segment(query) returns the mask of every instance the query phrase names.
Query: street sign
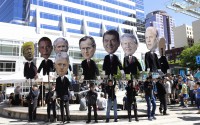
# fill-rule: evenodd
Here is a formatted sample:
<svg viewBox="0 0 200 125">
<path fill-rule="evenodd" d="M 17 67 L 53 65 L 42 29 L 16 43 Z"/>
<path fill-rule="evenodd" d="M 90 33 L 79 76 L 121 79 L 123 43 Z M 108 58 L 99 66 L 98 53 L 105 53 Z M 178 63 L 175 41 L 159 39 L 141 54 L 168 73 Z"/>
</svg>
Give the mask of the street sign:
<svg viewBox="0 0 200 125">
<path fill-rule="evenodd" d="M 196 63 L 199 64 L 200 64 L 200 55 L 198 56 L 196 56 Z"/>
</svg>

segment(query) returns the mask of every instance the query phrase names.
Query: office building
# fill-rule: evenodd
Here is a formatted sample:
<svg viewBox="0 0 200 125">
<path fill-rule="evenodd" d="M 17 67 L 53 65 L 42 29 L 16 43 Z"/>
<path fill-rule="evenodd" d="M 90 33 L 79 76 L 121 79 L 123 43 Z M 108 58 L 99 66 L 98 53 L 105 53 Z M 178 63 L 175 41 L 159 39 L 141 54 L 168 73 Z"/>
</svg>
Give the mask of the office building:
<svg viewBox="0 0 200 125">
<path fill-rule="evenodd" d="M 175 48 L 177 48 L 187 46 L 192 46 L 193 44 L 193 30 L 192 26 L 189 26 L 185 24 L 182 25 L 177 27 L 174 27 L 174 44 Z"/>
<path fill-rule="evenodd" d="M 173 32 L 174 22 L 173 18 L 164 11 L 160 10 L 156 10 L 158 11 L 154 11 L 146 15 L 145 23 L 145 27 L 151 26 L 156 27 L 156 30 L 157 28 L 159 34 L 159 38 L 160 38 L 164 37 L 166 40 L 166 50 L 168 50 L 174 47 L 174 34 Z"/>
<path fill-rule="evenodd" d="M 199 43 L 200 41 L 200 29 L 199 31 L 200 27 L 200 20 L 199 20 L 192 22 L 193 31 L 194 43 Z"/>
<path fill-rule="evenodd" d="M 82 61 L 82 57 L 80 51 L 78 42 L 80 38 L 86 35 L 93 36 L 95 40 L 97 45 L 97 49 L 95 53 L 94 57 L 102 60 L 107 53 L 103 47 L 102 40 L 102 36 L 104 32 L 110 29 L 118 30 L 119 34 L 121 35 L 124 33 L 132 33 L 137 34 L 140 41 L 144 41 L 144 25 L 142 25 L 142 20 L 144 23 L 144 8 L 142 0 L 74 0 L 2 0 L 0 3 L 0 21 L 6 23 L 0 23 L 0 34 L 1 32 L 0 40 L 1 44 L 0 55 L 1 58 L 0 63 L 0 76 L 3 75 L 12 74 L 23 71 L 23 65 L 26 61 L 23 57 L 21 51 L 21 47 L 24 42 L 29 41 L 34 41 L 36 49 L 35 54 L 36 65 L 38 66 L 42 60 L 38 51 L 37 50 L 37 42 L 41 37 L 45 36 L 49 37 L 53 41 L 59 37 L 65 37 L 69 42 L 69 49 L 70 61 L 73 67 L 74 74 L 77 75 L 78 70 L 80 66 L 80 62 Z M 141 53 L 147 51 L 145 43 L 139 43 L 139 47 L 134 55 L 141 61 Z M 121 47 L 119 47 L 118 51 L 115 53 L 122 61 L 124 54 Z M 51 58 L 54 57 L 53 51 Z"/>
</svg>

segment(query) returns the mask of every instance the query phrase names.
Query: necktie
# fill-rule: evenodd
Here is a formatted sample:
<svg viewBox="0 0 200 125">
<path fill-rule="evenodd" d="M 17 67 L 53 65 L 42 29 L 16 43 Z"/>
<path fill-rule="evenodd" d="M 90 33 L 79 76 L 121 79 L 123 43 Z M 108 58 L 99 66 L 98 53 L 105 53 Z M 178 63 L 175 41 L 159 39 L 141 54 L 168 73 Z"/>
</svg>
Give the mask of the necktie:
<svg viewBox="0 0 200 125">
<path fill-rule="evenodd" d="M 114 61 L 113 60 L 113 56 L 110 56 L 110 62 Z"/>
<path fill-rule="evenodd" d="M 29 64 L 29 69 L 31 65 L 31 63 L 27 63 Z"/>
<path fill-rule="evenodd" d="M 89 69 L 90 67 L 90 60 L 88 60 L 87 62 Z"/>
<path fill-rule="evenodd" d="M 132 56 L 129 56 L 129 62 L 131 65 L 132 61 Z"/>
</svg>

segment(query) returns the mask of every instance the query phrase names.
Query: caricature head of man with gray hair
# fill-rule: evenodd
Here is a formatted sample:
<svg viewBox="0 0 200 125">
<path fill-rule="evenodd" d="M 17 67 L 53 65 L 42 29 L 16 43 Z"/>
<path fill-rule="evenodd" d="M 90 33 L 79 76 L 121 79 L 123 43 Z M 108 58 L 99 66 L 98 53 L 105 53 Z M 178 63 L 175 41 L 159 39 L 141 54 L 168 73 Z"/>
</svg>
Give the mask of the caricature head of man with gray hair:
<svg viewBox="0 0 200 125">
<path fill-rule="evenodd" d="M 136 36 L 132 34 L 130 34 L 126 33 L 122 35 L 120 39 L 121 39 L 121 45 L 126 56 L 130 56 L 134 54 L 138 47 L 138 42 Z"/>
<path fill-rule="evenodd" d="M 159 37 L 157 29 L 155 27 L 149 26 L 151 27 L 147 27 L 145 34 L 146 45 L 149 50 L 153 52 L 155 51 L 158 45 L 157 46 L 159 38 Z"/>
<path fill-rule="evenodd" d="M 67 53 L 68 52 L 60 52 L 56 54 L 54 67 L 55 67 L 57 74 L 62 77 L 63 76 L 66 74 L 69 66 L 69 57 Z"/>
</svg>

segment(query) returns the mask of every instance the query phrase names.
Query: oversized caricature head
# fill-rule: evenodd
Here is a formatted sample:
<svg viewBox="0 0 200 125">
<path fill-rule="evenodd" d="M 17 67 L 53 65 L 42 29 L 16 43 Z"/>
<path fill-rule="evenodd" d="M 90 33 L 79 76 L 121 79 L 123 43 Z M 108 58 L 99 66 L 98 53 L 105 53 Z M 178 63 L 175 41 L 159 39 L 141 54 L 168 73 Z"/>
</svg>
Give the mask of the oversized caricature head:
<svg viewBox="0 0 200 125">
<path fill-rule="evenodd" d="M 53 48 L 51 40 L 47 37 L 43 37 L 39 40 L 38 44 L 38 48 L 40 53 L 41 53 L 41 57 L 46 58 L 44 59 L 48 59 L 51 53 Z"/>
<path fill-rule="evenodd" d="M 126 33 L 122 35 L 121 38 L 121 45 L 126 56 L 128 56 L 134 54 L 137 49 L 138 45 L 138 42 L 135 36 L 132 34 L 130 34 Z"/>
<path fill-rule="evenodd" d="M 54 44 L 54 50 L 56 54 L 60 52 L 67 52 L 68 50 L 68 41 L 66 39 L 62 38 L 58 38 L 54 41 L 53 46 Z"/>
<path fill-rule="evenodd" d="M 27 61 L 29 61 L 33 60 L 34 54 L 34 43 L 32 42 L 28 42 L 24 43 L 22 47 L 23 55 Z"/>
<path fill-rule="evenodd" d="M 106 31 L 103 35 L 103 45 L 106 51 L 110 54 L 111 54 L 115 53 L 118 48 L 120 44 L 119 33 L 115 30 L 110 30 Z"/>
<path fill-rule="evenodd" d="M 66 74 L 69 66 L 69 57 L 67 53 L 68 52 L 59 52 L 61 53 L 57 53 L 55 58 L 55 62 L 54 66 L 58 75 L 62 77 L 63 76 Z"/>
<path fill-rule="evenodd" d="M 146 44 L 147 48 L 151 51 L 155 51 L 156 47 L 157 49 L 158 39 L 158 32 L 156 28 L 154 27 L 149 27 L 146 29 L 145 36 Z"/>
<path fill-rule="evenodd" d="M 165 38 L 161 38 L 159 42 L 159 52 L 161 56 L 164 56 L 165 54 L 166 45 L 165 44 Z"/>
<path fill-rule="evenodd" d="M 86 59 L 91 59 L 94 54 L 96 50 L 96 44 L 94 38 L 90 36 L 86 36 L 82 38 L 79 40 L 79 47 L 81 50 L 82 56 Z"/>
</svg>

